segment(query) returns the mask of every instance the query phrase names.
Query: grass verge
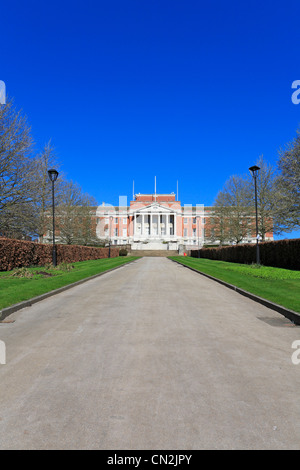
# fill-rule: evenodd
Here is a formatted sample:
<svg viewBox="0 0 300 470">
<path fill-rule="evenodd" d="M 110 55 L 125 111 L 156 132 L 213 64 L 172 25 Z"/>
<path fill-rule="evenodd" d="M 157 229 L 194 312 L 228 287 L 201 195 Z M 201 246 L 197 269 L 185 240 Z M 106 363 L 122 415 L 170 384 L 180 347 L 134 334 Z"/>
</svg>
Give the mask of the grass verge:
<svg viewBox="0 0 300 470">
<path fill-rule="evenodd" d="M 6 272 L 0 272 L 0 310 L 7 307 L 49 292 L 81 280 L 112 269 L 119 266 L 138 258 L 137 257 L 119 257 L 85 261 L 68 264 L 63 264 L 54 268 L 50 266 L 41 267 L 21 268 Z"/>
<path fill-rule="evenodd" d="M 199 271 L 238 287 L 246 291 L 289 309 L 300 313 L 300 271 L 296 271 L 272 267 L 253 265 L 248 265 L 188 257 L 178 256 L 170 257 L 170 258 Z"/>
</svg>

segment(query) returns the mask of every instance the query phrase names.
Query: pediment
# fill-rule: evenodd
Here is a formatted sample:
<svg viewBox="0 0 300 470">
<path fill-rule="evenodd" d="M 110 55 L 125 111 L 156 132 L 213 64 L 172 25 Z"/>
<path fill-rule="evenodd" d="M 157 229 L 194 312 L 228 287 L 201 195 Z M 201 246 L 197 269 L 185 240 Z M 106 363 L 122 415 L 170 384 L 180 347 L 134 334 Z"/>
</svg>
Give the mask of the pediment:
<svg viewBox="0 0 300 470">
<path fill-rule="evenodd" d="M 146 213 L 164 213 L 168 214 L 169 213 L 174 213 L 174 210 L 171 209 L 162 205 L 157 203 L 152 203 L 154 204 L 151 204 L 142 208 L 136 210 L 133 212 L 141 214 Z"/>
</svg>

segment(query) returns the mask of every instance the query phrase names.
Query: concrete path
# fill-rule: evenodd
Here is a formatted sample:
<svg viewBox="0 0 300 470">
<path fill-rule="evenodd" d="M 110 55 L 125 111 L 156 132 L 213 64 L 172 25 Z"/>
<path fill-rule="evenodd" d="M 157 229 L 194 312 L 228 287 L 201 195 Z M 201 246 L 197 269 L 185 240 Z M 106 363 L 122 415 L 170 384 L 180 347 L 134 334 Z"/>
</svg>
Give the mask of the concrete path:
<svg viewBox="0 0 300 470">
<path fill-rule="evenodd" d="M 6 365 L 0 365 L 0 449 L 97 449 L 124 450 L 261 449 L 300 449 L 300 366 L 292 363 L 292 342 L 300 339 L 300 329 L 279 314 L 165 258 L 145 258 L 17 312 L 6 319 L 15 323 L 0 323 L 0 339 L 6 343 Z"/>
</svg>

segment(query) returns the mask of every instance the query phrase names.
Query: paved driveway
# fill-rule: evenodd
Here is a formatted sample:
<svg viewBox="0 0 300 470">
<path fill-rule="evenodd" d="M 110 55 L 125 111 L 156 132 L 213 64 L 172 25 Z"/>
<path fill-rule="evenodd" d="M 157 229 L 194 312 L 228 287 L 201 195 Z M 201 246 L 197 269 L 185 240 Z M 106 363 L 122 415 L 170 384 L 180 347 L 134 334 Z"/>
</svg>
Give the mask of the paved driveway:
<svg viewBox="0 0 300 470">
<path fill-rule="evenodd" d="M 293 340 L 300 340 L 300 329 L 279 314 L 242 296 L 227 288 L 164 258 L 143 258 L 131 264 L 52 297 L 12 315 L 6 319 L 16 322 L 0 324 L 0 339 L 6 343 L 6 365 L 0 365 L 0 449 L 150 449 L 300 449 L 300 366 L 291 362 Z"/>
</svg>

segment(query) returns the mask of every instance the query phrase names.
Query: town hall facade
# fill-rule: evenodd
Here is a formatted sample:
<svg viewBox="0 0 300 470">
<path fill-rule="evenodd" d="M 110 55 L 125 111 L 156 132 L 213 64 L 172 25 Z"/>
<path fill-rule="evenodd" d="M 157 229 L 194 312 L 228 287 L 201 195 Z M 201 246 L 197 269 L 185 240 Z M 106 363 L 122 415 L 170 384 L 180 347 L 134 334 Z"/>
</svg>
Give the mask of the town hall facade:
<svg viewBox="0 0 300 470">
<path fill-rule="evenodd" d="M 197 249 L 202 247 L 204 243 L 213 243 L 217 241 L 212 239 L 212 209 L 201 204 L 195 206 L 189 205 L 182 206 L 180 201 L 176 200 L 175 192 L 168 194 L 136 194 L 130 204 L 126 204 L 128 198 L 120 198 L 120 203 L 118 207 L 103 204 L 97 208 L 97 238 L 109 240 L 112 245 L 130 245 L 132 250 L 178 250 L 182 247 L 189 249 Z M 243 243 L 252 243 L 256 241 L 255 234 L 249 232 Z M 267 239 L 273 239 L 273 234 L 269 233 Z"/>
</svg>

